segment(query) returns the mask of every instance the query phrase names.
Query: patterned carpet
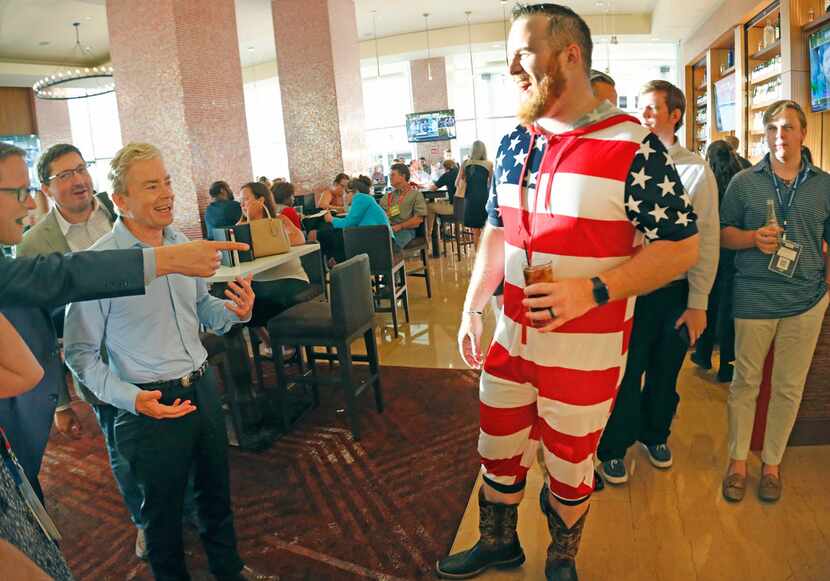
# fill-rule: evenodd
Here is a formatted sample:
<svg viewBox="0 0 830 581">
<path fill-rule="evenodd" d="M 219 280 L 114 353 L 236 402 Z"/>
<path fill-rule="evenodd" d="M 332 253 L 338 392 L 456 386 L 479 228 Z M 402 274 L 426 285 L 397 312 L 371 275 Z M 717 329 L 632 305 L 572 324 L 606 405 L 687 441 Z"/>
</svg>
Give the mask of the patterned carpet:
<svg viewBox="0 0 830 581">
<path fill-rule="evenodd" d="M 236 525 L 242 557 L 257 570 L 279 575 L 282 581 L 373 580 L 391 581 L 432 578 L 433 563 L 450 548 L 477 474 L 476 444 L 478 431 L 477 374 L 471 371 L 383 367 L 382 378 L 386 411 L 377 415 L 369 392 L 362 395 L 363 439 L 353 442 L 342 407 L 342 394 L 323 387 L 320 408 L 307 414 L 290 433 L 261 454 L 231 450 L 231 474 Z M 86 405 L 77 404 L 85 414 L 84 423 L 96 436 L 75 441 L 53 434 L 41 474 L 47 505 L 64 537 L 62 548 L 78 580 L 152 579 L 148 567 L 133 556 L 134 532 L 111 474 L 102 438 Z M 211 579 L 196 531 L 186 528 L 186 549 L 193 579 Z"/>
</svg>

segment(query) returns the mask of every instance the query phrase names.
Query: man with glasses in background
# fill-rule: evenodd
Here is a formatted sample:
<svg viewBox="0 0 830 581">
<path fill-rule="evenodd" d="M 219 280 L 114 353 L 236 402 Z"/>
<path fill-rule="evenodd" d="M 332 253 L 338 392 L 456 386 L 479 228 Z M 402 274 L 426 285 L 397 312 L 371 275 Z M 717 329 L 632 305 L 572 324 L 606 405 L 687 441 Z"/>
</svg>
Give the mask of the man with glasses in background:
<svg viewBox="0 0 830 581">
<path fill-rule="evenodd" d="M 58 431 L 75 439 L 82 434 L 81 425 L 71 406 L 59 351 L 53 340 L 52 323 L 60 321 L 56 326 L 58 336 L 62 335 L 63 307 L 59 306 L 51 316 L 47 310 L 16 307 L 1 310 L 38 356 L 42 350 L 46 357 L 46 361 L 39 357 L 45 372 L 44 378 L 35 389 L 17 398 L 0 402 L 0 425 L 4 426 L 30 481 L 38 495 L 43 498 L 38 476 L 53 419 Z M 25 238 L 16 248 L 16 256 L 27 256 L 85 250 L 99 237 L 111 229 L 112 214 L 94 201 L 91 179 L 80 151 L 72 145 L 60 144 L 49 149 L 40 159 L 38 169 L 43 193 L 54 201 L 55 205 L 44 218 L 28 231 Z M 28 195 L 28 190 L 18 190 L 18 196 Z M 84 238 L 92 236 L 96 239 L 87 243 Z"/>
</svg>

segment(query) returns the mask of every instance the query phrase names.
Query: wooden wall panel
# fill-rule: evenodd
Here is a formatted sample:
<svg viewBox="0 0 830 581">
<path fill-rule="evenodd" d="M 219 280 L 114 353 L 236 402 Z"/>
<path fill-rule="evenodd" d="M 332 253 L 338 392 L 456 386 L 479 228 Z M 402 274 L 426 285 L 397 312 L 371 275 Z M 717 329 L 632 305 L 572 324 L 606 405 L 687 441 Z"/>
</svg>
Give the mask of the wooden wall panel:
<svg viewBox="0 0 830 581">
<path fill-rule="evenodd" d="M 34 111 L 32 90 L 28 88 L 6 87 L 0 87 L 0 135 L 27 135 L 37 133 Z"/>
</svg>

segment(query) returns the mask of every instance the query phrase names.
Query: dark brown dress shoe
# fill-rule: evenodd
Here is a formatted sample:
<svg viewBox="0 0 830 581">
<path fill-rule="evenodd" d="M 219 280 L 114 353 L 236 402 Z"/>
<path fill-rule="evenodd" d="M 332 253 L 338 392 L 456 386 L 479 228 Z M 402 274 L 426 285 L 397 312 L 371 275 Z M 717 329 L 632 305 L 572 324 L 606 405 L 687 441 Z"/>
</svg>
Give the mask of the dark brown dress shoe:
<svg viewBox="0 0 830 581">
<path fill-rule="evenodd" d="M 782 486 L 780 476 L 777 476 L 769 474 L 764 474 L 761 478 L 758 490 L 759 499 L 765 502 L 775 502 L 779 500 L 782 492 Z"/>
<path fill-rule="evenodd" d="M 722 493 L 725 499 L 730 502 L 739 502 L 744 498 L 746 487 L 746 476 L 735 473 L 725 476 L 722 485 Z"/>
</svg>

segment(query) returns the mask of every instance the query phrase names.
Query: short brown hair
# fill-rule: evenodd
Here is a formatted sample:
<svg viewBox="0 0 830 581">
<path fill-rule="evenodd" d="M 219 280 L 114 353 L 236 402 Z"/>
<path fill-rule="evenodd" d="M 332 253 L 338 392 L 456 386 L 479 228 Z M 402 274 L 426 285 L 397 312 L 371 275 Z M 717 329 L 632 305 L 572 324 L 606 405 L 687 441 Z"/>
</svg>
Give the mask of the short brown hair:
<svg viewBox="0 0 830 581">
<path fill-rule="evenodd" d="M 680 118 L 676 124 L 674 129 L 676 133 L 682 127 L 686 108 L 686 100 L 682 91 L 670 82 L 663 80 L 652 80 L 645 84 L 641 90 L 641 94 L 645 94 L 655 92 L 659 92 L 663 94 L 670 114 L 675 110 L 680 110 Z"/>
<path fill-rule="evenodd" d="M 805 113 L 799 104 L 792 100 L 788 100 L 779 100 L 771 104 L 765 111 L 763 117 L 763 122 L 764 128 L 786 109 L 790 109 L 796 112 L 800 122 L 802 130 L 806 130 L 807 126 L 807 121 Z"/>
<path fill-rule="evenodd" d="M 83 155 L 77 147 L 71 144 L 61 143 L 52 146 L 45 152 L 41 156 L 38 162 L 37 167 L 38 176 L 42 184 L 48 184 L 51 172 L 51 164 L 58 159 L 70 153 L 75 153 L 83 160 Z"/>
<path fill-rule="evenodd" d="M 283 181 L 274 183 L 271 188 L 271 192 L 276 203 L 286 205 L 290 204 L 291 200 L 295 193 L 295 189 L 292 183 Z"/>
<path fill-rule="evenodd" d="M 547 15 L 549 24 L 548 31 L 552 41 L 560 45 L 556 48 L 563 48 L 569 44 L 574 43 L 578 45 L 582 54 L 583 62 L 586 74 L 590 76 L 593 45 L 591 37 L 591 32 L 585 21 L 570 8 L 555 3 L 529 4 L 517 3 L 512 10 L 513 22 L 523 17 L 531 17 L 537 14 Z"/>
<path fill-rule="evenodd" d="M 390 171 L 395 171 L 402 176 L 405 180 L 409 181 L 411 177 L 410 170 L 408 166 L 402 163 L 396 163 L 391 166 Z"/>
<path fill-rule="evenodd" d="M 26 151 L 10 143 L 0 141 L 0 162 L 10 157 L 21 157 L 25 162 L 26 156 Z"/>
</svg>

